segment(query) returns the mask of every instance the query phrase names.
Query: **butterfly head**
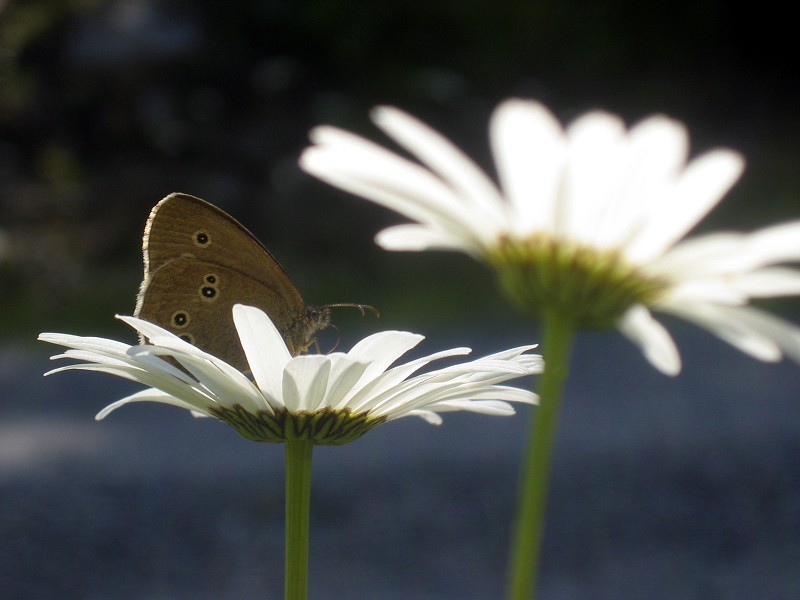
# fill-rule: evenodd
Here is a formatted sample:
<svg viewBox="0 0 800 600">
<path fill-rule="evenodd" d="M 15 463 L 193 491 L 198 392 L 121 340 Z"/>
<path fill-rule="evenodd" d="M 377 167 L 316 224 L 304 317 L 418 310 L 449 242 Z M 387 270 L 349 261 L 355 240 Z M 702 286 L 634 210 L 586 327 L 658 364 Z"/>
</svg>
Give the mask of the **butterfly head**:
<svg viewBox="0 0 800 600">
<path fill-rule="evenodd" d="M 312 337 L 315 332 L 326 328 L 331 324 L 331 305 L 325 305 L 320 307 L 306 307 L 305 322 L 308 335 Z"/>
<path fill-rule="evenodd" d="M 331 326 L 331 308 L 350 307 L 357 308 L 364 316 L 368 310 L 379 317 L 380 313 L 373 306 L 348 303 L 338 303 L 314 307 L 310 306 L 306 307 L 302 318 L 293 323 L 285 335 L 291 353 L 295 355 L 307 351 L 310 346 L 316 342 L 315 333 Z"/>
</svg>

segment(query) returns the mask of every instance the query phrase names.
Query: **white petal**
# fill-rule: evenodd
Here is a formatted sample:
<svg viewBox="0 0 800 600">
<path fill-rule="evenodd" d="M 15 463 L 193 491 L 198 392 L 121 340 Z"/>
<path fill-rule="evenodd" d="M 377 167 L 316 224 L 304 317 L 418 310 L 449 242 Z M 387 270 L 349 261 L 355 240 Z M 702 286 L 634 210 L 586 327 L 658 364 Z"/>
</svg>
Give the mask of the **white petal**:
<svg viewBox="0 0 800 600">
<path fill-rule="evenodd" d="M 181 340 L 190 350 L 186 352 L 168 348 L 172 340 L 163 340 L 163 345 L 134 347 L 130 352 L 143 361 L 149 354 L 172 357 L 193 376 L 189 378 L 182 372 L 164 361 L 158 361 L 165 366 L 155 364 L 142 368 L 161 370 L 170 369 L 168 373 L 194 388 L 200 388 L 221 406 L 231 408 L 237 404 L 251 412 L 272 411 L 272 407 L 259 389 L 243 374 L 223 361 Z"/>
<path fill-rule="evenodd" d="M 760 331 L 769 337 L 781 348 L 781 353 L 800 364 L 800 326 L 751 306 L 729 309 L 730 318 L 742 319 L 748 326 Z"/>
<path fill-rule="evenodd" d="M 135 329 L 145 337 L 149 339 L 157 337 L 170 339 L 171 338 L 184 343 L 182 344 L 191 345 L 182 340 L 176 335 L 157 325 L 144 320 L 137 317 L 121 315 L 116 315 L 116 318 L 124 322 L 128 325 Z"/>
<path fill-rule="evenodd" d="M 374 414 L 385 416 L 390 419 L 398 417 L 412 410 L 424 409 L 436 411 L 436 406 L 440 403 L 450 400 L 464 400 L 480 393 L 486 387 L 479 384 L 466 383 L 453 380 L 446 381 L 426 379 L 424 375 L 420 375 L 409 381 L 407 387 L 401 391 L 391 395 L 373 408 Z"/>
<path fill-rule="evenodd" d="M 281 391 L 284 367 L 291 361 L 291 356 L 282 337 L 266 314 L 262 311 L 253 307 L 238 304 L 233 307 L 233 319 L 253 376 L 259 387 L 266 396 L 276 400 L 282 398 Z"/>
<path fill-rule="evenodd" d="M 536 364 L 543 364 L 541 355 L 537 355 L 525 354 L 525 353 L 538 347 L 538 344 L 531 344 L 520 346 L 497 352 L 478 359 L 480 361 L 493 361 L 497 360 L 506 361 L 510 361 L 519 360 L 523 362 L 530 362 Z"/>
<path fill-rule="evenodd" d="M 594 245 L 599 248 L 619 248 L 628 244 L 636 235 L 648 218 L 652 207 L 664 202 L 664 195 L 671 187 L 686 162 L 689 143 L 686 128 L 681 123 L 657 114 L 637 124 L 628 133 L 618 175 L 621 180 L 614 185 L 615 190 L 605 201 L 603 209 L 597 216 L 594 228 Z"/>
<path fill-rule="evenodd" d="M 488 402 L 499 401 L 505 404 L 512 402 L 534 405 L 539 404 L 539 396 L 531 391 L 511 386 L 492 385 L 490 386 L 484 386 L 484 389 L 479 389 L 470 392 L 468 401 L 473 401 Z M 435 404 L 433 409 L 438 411 L 439 404 L 444 405 L 451 406 L 458 400 L 446 400 Z"/>
<path fill-rule="evenodd" d="M 767 362 L 777 362 L 782 356 L 781 348 L 775 339 L 783 333 L 778 330 L 764 326 L 760 319 L 754 318 L 754 314 L 765 314 L 750 307 L 731 307 L 699 302 L 659 305 L 659 309 L 670 313 L 692 322 L 712 333 L 741 351 L 757 359 Z"/>
<path fill-rule="evenodd" d="M 632 154 L 634 159 L 630 168 L 630 175 L 641 174 L 638 180 L 639 191 L 643 193 L 677 177 L 686 164 L 689 151 L 689 137 L 685 126 L 680 122 L 661 115 L 655 115 L 640 122 L 630 129 L 628 136 Z M 645 202 L 647 198 L 640 197 L 640 202 Z"/>
<path fill-rule="evenodd" d="M 403 331 L 384 331 L 369 336 L 358 342 L 347 354 L 349 358 L 359 361 L 371 362 L 364 375 L 365 379 L 373 379 L 390 367 L 398 358 L 412 349 L 424 340 L 424 336 Z"/>
<path fill-rule="evenodd" d="M 669 291 L 669 303 L 676 303 L 707 302 L 732 305 L 742 305 L 748 303 L 749 295 L 726 279 L 717 277 L 710 277 L 705 279 L 693 279 L 676 283 Z"/>
<path fill-rule="evenodd" d="M 530 345 L 511 349 L 474 360 L 470 362 L 453 365 L 432 372 L 427 375 L 433 380 L 452 379 L 463 381 L 490 383 L 497 383 L 515 377 L 537 374 L 543 372 L 544 362 L 540 355 L 531 355 L 522 353 L 537 347 Z"/>
<path fill-rule="evenodd" d="M 734 284 L 741 292 L 752 298 L 760 298 L 800 295 L 800 271 L 793 269 L 777 267 L 767 267 L 740 276 L 735 279 Z"/>
<path fill-rule="evenodd" d="M 540 401 L 540 397 L 536 394 L 528 390 L 510 386 L 494 386 L 492 390 L 488 391 L 484 395 L 473 396 L 477 398 L 484 396 L 489 397 L 496 400 L 534 405 L 538 405 Z"/>
<path fill-rule="evenodd" d="M 432 406 L 432 410 L 437 412 L 460 411 L 464 411 L 497 416 L 512 416 L 516 413 L 514 408 L 509 404 L 505 402 L 493 400 L 454 400 L 450 401 L 443 401 Z"/>
<path fill-rule="evenodd" d="M 507 221 L 505 203 L 495 185 L 473 161 L 447 139 L 425 124 L 404 112 L 392 107 L 379 107 L 372 112 L 373 121 L 386 132 L 440 176 L 468 204 L 464 209 L 481 211 L 490 222 L 483 223 L 487 226 L 503 226 Z"/>
<path fill-rule="evenodd" d="M 66 358 L 94 363 L 87 365 L 72 365 L 50 371 L 44 375 L 74 369 L 99 371 L 109 373 L 152 386 L 167 386 L 169 390 L 180 392 L 184 387 L 194 388 L 195 381 L 184 372 L 155 356 L 150 355 L 151 346 L 133 346 L 99 338 L 72 336 L 57 334 L 43 334 L 39 339 L 73 347 L 61 355 L 54 356 L 50 359 Z M 208 402 L 207 397 L 201 402 Z"/>
<path fill-rule="evenodd" d="M 734 274 L 752 271 L 761 267 L 784 262 L 800 261 L 800 221 L 765 228 L 750 234 L 724 232 L 702 235 L 681 242 L 645 268 L 654 275 L 675 279 L 691 277 L 706 277 L 717 274 Z"/>
<path fill-rule="evenodd" d="M 800 221 L 794 221 L 765 228 L 752 233 L 748 237 L 748 249 L 751 254 L 750 263 L 753 267 L 784 262 L 795 262 L 800 261 Z"/>
<path fill-rule="evenodd" d="M 691 278 L 706 278 L 712 275 L 737 271 L 748 268 L 739 261 L 731 258 L 741 251 L 744 237 L 740 234 L 728 232 L 718 232 L 691 238 L 681 242 L 670 249 L 663 255 L 641 268 L 652 277 L 662 277 L 668 280 L 678 281 Z"/>
<path fill-rule="evenodd" d="M 671 337 L 665 328 L 655 320 L 644 306 L 635 305 L 625 313 L 618 323 L 618 329 L 631 341 L 640 348 L 649 362 L 660 371 L 671 376 L 677 375 L 681 369 L 681 362 L 680 355 Z"/>
<path fill-rule="evenodd" d="M 55 333 L 43 333 L 38 336 L 37 340 L 68 347 L 79 348 L 88 350 L 108 356 L 120 355 L 124 355 L 130 346 L 129 344 L 103 338 L 93 337 L 85 337 L 67 334 Z"/>
<path fill-rule="evenodd" d="M 136 369 L 140 368 L 127 355 L 119 356 L 107 356 L 91 350 L 75 349 L 70 349 L 61 354 L 52 356 L 51 355 L 50 360 L 68 359 L 81 361 L 92 362 L 99 364 L 104 364 L 122 367 L 130 367 Z M 49 375 L 49 372 L 44 374 Z"/>
<path fill-rule="evenodd" d="M 370 380 L 364 376 L 364 383 L 355 392 L 348 402 L 348 406 L 356 412 L 370 410 L 383 402 L 399 393 L 404 391 L 415 384 L 406 380 L 410 375 L 432 361 L 448 357 L 466 354 L 470 352 L 470 348 L 455 348 L 423 357 L 400 365 L 379 374 Z M 430 378 L 434 374 L 426 374 L 425 378 Z"/>
<path fill-rule="evenodd" d="M 286 407 L 291 413 L 314 409 L 320 405 L 325 397 L 331 370 L 331 362 L 329 358 L 323 355 L 302 355 L 293 358 L 284 370 L 282 396 Z"/>
<path fill-rule="evenodd" d="M 103 419 L 109 414 L 118 408 L 129 403 L 140 402 L 155 402 L 174 406 L 188 410 L 194 413 L 199 411 L 197 405 L 183 401 L 162 391 L 154 389 L 147 389 L 116 401 L 102 409 L 94 418 L 99 421 Z M 199 412 L 205 416 L 213 416 L 213 414 L 205 412 Z"/>
<path fill-rule="evenodd" d="M 499 386 L 494 384 L 521 376 L 515 369 L 504 366 L 496 370 L 493 364 L 484 365 L 476 361 L 476 374 L 466 376 L 458 370 L 445 369 L 418 375 L 397 386 L 374 403 L 372 410 L 375 414 L 396 418 L 410 411 L 419 409 L 434 410 L 441 402 L 479 399 L 484 400 L 495 400 L 499 398 L 534 403 L 538 400 L 534 394 L 521 390 L 512 391 L 506 386 Z"/>
<path fill-rule="evenodd" d="M 519 236 L 551 227 L 562 178 L 562 172 L 567 156 L 565 138 L 560 124 L 544 106 L 538 103 L 514 99 L 504 102 L 495 111 L 490 122 L 490 138 L 496 166 L 503 189 L 513 208 L 511 227 Z"/>
<path fill-rule="evenodd" d="M 439 415 L 432 411 L 426 410 L 414 410 L 395 417 L 415 416 L 419 417 L 426 421 L 429 424 L 437 426 L 443 424 L 443 419 Z"/>
<path fill-rule="evenodd" d="M 693 302 L 712 303 L 732 305 L 745 305 L 753 298 L 764 298 L 800 295 L 800 271 L 778 267 L 766 267 L 750 273 L 725 275 L 708 275 L 704 277 L 677 282 L 670 290 L 668 303 L 673 304 L 683 304 Z"/>
<path fill-rule="evenodd" d="M 320 145 L 306 149 L 300 159 L 301 168 L 327 182 L 404 215 L 411 219 L 438 229 L 448 231 L 482 245 L 496 237 L 499 224 L 480 207 L 468 204 L 450 187 L 425 168 L 361 138 L 331 127 L 319 127 L 311 133 Z"/>
<path fill-rule="evenodd" d="M 358 362 L 345 355 L 339 354 L 335 355 L 329 355 L 332 365 L 328 386 L 323 404 L 336 409 L 344 409 L 348 403 L 348 398 L 357 387 L 365 372 L 370 366 L 369 362 Z"/>
<path fill-rule="evenodd" d="M 228 407 L 238 404 L 251 411 L 270 410 L 268 401 L 243 373 L 216 356 L 212 355 L 158 326 L 136 318 L 128 317 L 118 317 L 139 330 L 152 344 L 132 347 L 127 353 L 144 362 L 142 369 L 149 370 L 164 371 L 176 378 L 186 380 L 186 374 L 163 361 L 152 363 L 147 362 L 157 356 L 167 356 L 172 358 L 191 374 L 192 378 L 204 386 L 215 399 L 219 400 L 221 405 Z M 193 386 L 194 381 L 188 383 Z"/>
<path fill-rule="evenodd" d="M 731 235 L 731 244 L 727 251 L 719 257 L 714 265 L 719 270 L 724 270 L 728 272 L 741 272 L 754 270 L 760 267 L 786 262 L 795 262 L 800 261 L 800 221 L 796 221 L 766 228 L 747 234 Z"/>
<path fill-rule="evenodd" d="M 137 382 L 161 391 L 184 402 L 195 410 L 204 412 L 215 405 L 215 401 L 198 389 L 179 381 L 172 377 L 152 370 L 146 371 L 129 367 L 117 367 L 106 364 L 77 364 L 64 367 L 49 372 L 49 374 L 69 370 L 82 370 L 106 373 Z"/>
<path fill-rule="evenodd" d="M 406 224 L 387 228 L 381 231 L 376 235 L 375 240 L 378 245 L 387 250 L 398 251 L 414 251 L 437 250 L 461 251 L 478 259 L 482 257 L 484 251 L 484 247 L 464 240 L 464 238 L 455 235 L 450 231 L 441 230 L 422 225 Z"/>
<path fill-rule="evenodd" d="M 332 127 L 319 127 L 312 131 L 312 136 L 319 144 L 306 149 L 300 157 L 300 167 L 321 179 L 421 222 L 438 222 L 462 208 L 451 190 L 428 170 L 367 140 Z M 375 198 L 367 194 L 372 188 L 376 193 Z"/>
<path fill-rule="evenodd" d="M 579 118 L 568 128 L 569 160 L 563 182 L 564 190 L 558 200 L 553 231 L 556 236 L 589 244 L 594 244 L 598 221 L 620 190 L 621 172 L 627 159 L 625 124 L 616 116 L 601 112 L 592 112 Z"/>
<path fill-rule="evenodd" d="M 675 184 L 669 196 L 658 206 L 652 207 L 647 222 L 626 250 L 626 255 L 636 263 L 644 263 L 662 254 L 678 240 L 682 237 L 719 202 L 739 177 L 744 167 L 744 159 L 737 153 L 729 150 L 720 149 L 709 152 L 693 160 Z"/>
<path fill-rule="evenodd" d="M 405 380 L 414 373 L 431 362 L 445 358 L 464 355 L 470 353 L 470 349 L 461 347 L 442 351 L 413 360 L 399 365 L 389 369 L 381 373 L 377 373 L 378 369 L 373 370 L 363 379 L 366 381 L 371 378 L 368 384 L 363 387 L 366 389 L 359 389 L 357 393 L 359 395 L 364 394 L 377 395 L 381 390 L 393 388 Z M 425 375 L 431 377 L 432 373 Z"/>
</svg>

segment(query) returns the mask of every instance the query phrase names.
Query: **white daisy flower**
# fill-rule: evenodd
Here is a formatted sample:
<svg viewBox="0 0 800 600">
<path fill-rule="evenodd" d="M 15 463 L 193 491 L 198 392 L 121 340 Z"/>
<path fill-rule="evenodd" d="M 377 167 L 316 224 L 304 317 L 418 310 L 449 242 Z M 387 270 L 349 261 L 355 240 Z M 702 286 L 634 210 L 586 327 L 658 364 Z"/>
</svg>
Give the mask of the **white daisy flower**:
<svg viewBox="0 0 800 600">
<path fill-rule="evenodd" d="M 130 345 L 112 340 L 44 332 L 38 339 L 70 348 L 56 357 L 83 361 L 52 370 L 48 374 L 74 369 L 100 371 L 133 380 L 150 387 L 109 405 L 96 416 L 98 420 L 127 403 L 146 401 L 177 406 L 227 423 L 248 439 L 273 442 L 306 438 L 318 444 L 342 444 L 353 440 L 380 423 L 413 414 L 435 424 L 441 423 L 440 412 L 462 410 L 494 415 L 514 415 L 510 402 L 535 404 L 538 398 L 532 392 L 500 384 L 508 380 L 543 372 L 541 356 L 526 353 L 536 346 L 521 346 L 475 360 L 413 375 L 432 360 L 469 354 L 470 348 L 454 348 L 394 366 L 396 360 L 425 339 L 421 335 L 400 331 L 386 331 L 368 336 L 346 353 L 291 356 L 280 334 L 266 314 L 253 306 L 235 305 L 232 317 L 255 381 L 222 360 L 203 351 L 162 328 L 134 317 L 120 317 L 149 341 L 146 345 Z"/>
<path fill-rule="evenodd" d="M 714 233 L 680 241 L 720 200 L 742 173 L 744 159 L 734 151 L 719 148 L 688 161 L 688 133 L 682 124 L 663 116 L 651 117 L 628 129 L 618 116 L 598 111 L 583 115 L 565 129 L 547 109 L 537 102 L 514 99 L 502 103 L 491 117 L 490 138 L 501 187 L 497 186 L 477 165 L 441 135 L 399 109 L 380 107 L 371 114 L 376 124 L 420 161 L 413 162 L 348 132 L 326 126 L 315 128 L 311 135 L 314 145 L 304 151 L 300 162 L 303 169 L 329 183 L 405 215 L 416 223 L 391 227 L 379 233 L 376 241 L 387 250 L 418 250 L 441 249 L 462 251 L 495 267 L 502 287 L 515 303 L 540 316 L 548 313 L 567 314 L 577 328 L 617 328 L 634 342 L 655 367 L 672 376 L 681 370 L 680 356 L 668 331 L 651 316 L 651 310 L 669 313 L 695 323 L 757 359 L 774 362 L 785 355 L 800 362 L 800 329 L 749 304 L 750 299 L 800 294 L 800 271 L 777 264 L 800 261 L 800 220 L 746 234 Z"/>
</svg>

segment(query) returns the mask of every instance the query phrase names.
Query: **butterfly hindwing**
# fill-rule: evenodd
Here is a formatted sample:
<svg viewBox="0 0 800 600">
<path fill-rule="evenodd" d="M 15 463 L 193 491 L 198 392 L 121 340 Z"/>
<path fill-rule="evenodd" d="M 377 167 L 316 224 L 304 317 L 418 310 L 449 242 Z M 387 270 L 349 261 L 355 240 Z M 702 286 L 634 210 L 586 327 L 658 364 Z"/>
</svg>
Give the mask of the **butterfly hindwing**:
<svg viewBox="0 0 800 600">
<path fill-rule="evenodd" d="M 281 295 L 274 290 L 255 281 L 236 270 L 188 257 L 181 257 L 168 262 L 150 274 L 143 284 L 136 315 L 162 327 L 210 353 L 225 359 L 239 369 L 247 368 L 247 364 L 232 320 L 232 306 L 237 303 L 247 304 L 264 310 L 280 330 L 282 323 L 290 324 L 302 319 L 303 314 L 285 303 Z M 280 332 L 287 338 L 290 334 L 289 328 Z"/>
</svg>

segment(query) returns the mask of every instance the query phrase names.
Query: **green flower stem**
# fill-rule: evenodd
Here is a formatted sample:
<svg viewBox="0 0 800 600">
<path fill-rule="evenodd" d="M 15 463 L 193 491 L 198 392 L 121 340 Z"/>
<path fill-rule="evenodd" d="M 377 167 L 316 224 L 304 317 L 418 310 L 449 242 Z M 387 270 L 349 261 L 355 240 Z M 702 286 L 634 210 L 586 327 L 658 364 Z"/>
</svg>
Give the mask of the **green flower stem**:
<svg viewBox="0 0 800 600">
<path fill-rule="evenodd" d="M 536 588 L 545 520 L 545 513 L 552 452 L 556 434 L 559 408 L 568 368 L 575 328 L 569 318 L 563 319 L 559 313 L 549 312 L 543 318 L 542 350 L 545 363 L 545 369 L 539 380 L 540 405 L 532 412 L 532 420 L 523 468 L 515 528 L 513 534 L 511 551 L 508 596 L 509 600 L 532 600 Z"/>
<path fill-rule="evenodd" d="M 307 439 L 287 439 L 285 443 L 286 459 L 286 491 L 285 506 L 286 528 L 285 565 L 285 600 L 306 600 L 308 591 L 309 522 L 310 506 L 311 470 L 313 442 Z"/>
</svg>

